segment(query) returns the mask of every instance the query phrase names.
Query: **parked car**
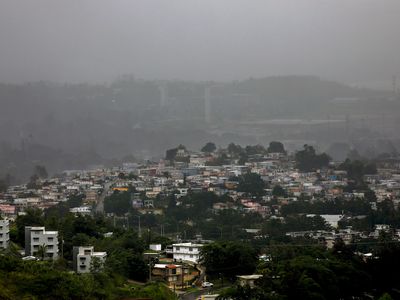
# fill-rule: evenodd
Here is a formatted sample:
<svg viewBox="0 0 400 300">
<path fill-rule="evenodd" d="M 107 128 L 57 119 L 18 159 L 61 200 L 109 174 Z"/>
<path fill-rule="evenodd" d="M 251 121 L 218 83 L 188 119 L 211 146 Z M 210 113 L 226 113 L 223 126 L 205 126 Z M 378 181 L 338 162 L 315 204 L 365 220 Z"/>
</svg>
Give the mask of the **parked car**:
<svg viewBox="0 0 400 300">
<path fill-rule="evenodd" d="M 202 285 L 203 288 L 213 287 L 213 283 L 209 282 L 203 282 Z"/>
</svg>

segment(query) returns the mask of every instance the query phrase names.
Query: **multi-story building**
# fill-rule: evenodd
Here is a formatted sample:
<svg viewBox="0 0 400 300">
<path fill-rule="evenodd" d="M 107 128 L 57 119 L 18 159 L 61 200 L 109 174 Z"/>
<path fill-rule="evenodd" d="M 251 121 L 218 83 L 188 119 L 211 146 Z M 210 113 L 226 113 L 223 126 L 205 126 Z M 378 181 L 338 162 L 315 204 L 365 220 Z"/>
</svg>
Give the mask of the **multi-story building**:
<svg viewBox="0 0 400 300">
<path fill-rule="evenodd" d="M 85 201 L 88 203 L 96 203 L 98 199 L 98 194 L 96 190 L 87 190 L 85 196 Z"/>
<path fill-rule="evenodd" d="M 155 264 L 152 268 L 152 275 L 151 273 L 153 279 L 160 279 L 165 281 L 167 285 L 171 288 L 176 287 L 174 288 L 182 287 L 186 286 L 189 279 L 191 279 L 189 272 L 189 268 L 182 265 L 168 264 Z"/>
<path fill-rule="evenodd" d="M 80 273 L 85 273 L 90 272 L 94 259 L 97 259 L 99 264 L 97 267 L 102 268 L 105 262 L 107 256 L 107 252 L 94 252 L 94 246 L 78 246 L 80 247 L 75 246 L 73 249 L 73 267 L 75 272 Z"/>
<path fill-rule="evenodd" d="M 44 259 L 52 259 L 54 260 L 58 258 L 58 231 L 46 231 L 44 227 L 39 227 L 25 226 L 25 256 L 40 256 L 42 255 Z"/>
<path fill-rule="evenodd" d="M 1 220 L 0 221 L 0 248 L 4 249 L 8 247 L 10 238 L 9 237 L 9 220 L 5 219 Z"/>
<path fill-rule="evenodd" d="M 174 260 L 178 261 L 182 260 L 183 261 L 190 261 L 196 263 L 198 262 L 199 258 L 200 250 L 203 245 L 201 244 L 184 243 L 180 243 L 178 244 L 173 244 L 173 252 L 172 250 L 173 258 Z"/>
</svg>

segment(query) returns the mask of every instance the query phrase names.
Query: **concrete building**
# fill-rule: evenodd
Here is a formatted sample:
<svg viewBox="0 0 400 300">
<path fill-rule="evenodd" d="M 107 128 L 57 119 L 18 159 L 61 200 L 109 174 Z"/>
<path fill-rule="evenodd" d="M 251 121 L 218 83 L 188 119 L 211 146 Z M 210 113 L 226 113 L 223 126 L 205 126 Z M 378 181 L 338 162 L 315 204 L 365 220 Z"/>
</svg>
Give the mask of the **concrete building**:
<svg viewBox="0 0 400 300">
<path fill-rule="evenodd" d="M 99 264 L 100 262 L 100 267 L 103 267 L 104 264 L 107 256 L 107 252 L 94 252 L 94 247 L 92 246 L 82 246 L 76 247 L 77 246 L 73 247 L 73 267 L 75 272 L 80 273 L 86 273 L 90 272 L 91 266 L 93 259 L 98 259 Z"/>
<path fill-rule="evenodd" d="M 182 260 L 183 261 L 190 261 L 196 263 L 198 263 L 199 258 L 200 250 L 203 245 L 201 244 L 184 243 L 180 243 L 178 244 L 173 244 L 173 252 L 172 250 L 173 258 L 174 260 L 178 261 Z"/>
<path fill-rule="evenodd" d="M 10 239 L 9 236 L 9 220 L 5 219 L 1 220 L 0 221 L 0 249 L 5 249 L 8 247 Z"/>
<path fill-rule="evenodd" d="M 44 227 L 37 227 L 25 226 L 25 256 L 38 256 L 38 255 L 42 246 L 45 250 L 44 257 L 46 259 L 52 259 L 54 260 L 58 258 L 58 251 L 59 253 L 58 244 L 58 231 L 46 231 Z"/>
<path fill-rule="evenodd" d="M 165 281 L 169 288 L 182 288 L 186 286 L 188 281 L 189 271 L 188 267 L 182 265 L 168 264 L 155 264 L 152 268 L 152 278 Z"/>
</svg>

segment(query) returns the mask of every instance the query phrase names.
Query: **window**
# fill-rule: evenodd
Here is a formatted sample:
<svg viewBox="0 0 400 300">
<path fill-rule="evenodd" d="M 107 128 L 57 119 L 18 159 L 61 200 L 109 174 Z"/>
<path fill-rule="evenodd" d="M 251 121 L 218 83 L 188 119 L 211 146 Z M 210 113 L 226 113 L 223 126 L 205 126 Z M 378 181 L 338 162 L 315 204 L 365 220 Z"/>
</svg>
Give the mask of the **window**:
<svg viewBox="0 0 400 300">
<path fill-rule="evenodd" d="M 180 247 L 176 247 L 176 251 L 180 251 Z"/>
<path fill-rule="evenodd" d="M 190 258 L 193 258 L 193 255 L 190 255 Z"/>
<path fill-rule="evenodd" d="M 48 241 L 51 242 L 55 239 L 52 237 L 48 237 Z"/>
<path fill-rule="evenodd" d="M 38 242 L 39 240 L 39 238 L 38 237 L 34 237 L 33 240 L 34 242 Z"/>
<path fill-rule="evenodd" d="M 84 250 L 84 255 L 90 255 L 91 253 L 91 251 L 89 250 Z"/>
<path fill-rule="evenodd" d="M 47 245 L 47 249 L 53 249 L 53 245 Z"/>
<path fill-rule="evenodd" d="M 0 238 L 2 238 L 3 237 L 3 233 L 0 233 Z"/>
<path fill-rule="evenodd" d="M 193 250 L 193 248 L 189 248 L 189 251 L 192 252 Z"/>
</svg>

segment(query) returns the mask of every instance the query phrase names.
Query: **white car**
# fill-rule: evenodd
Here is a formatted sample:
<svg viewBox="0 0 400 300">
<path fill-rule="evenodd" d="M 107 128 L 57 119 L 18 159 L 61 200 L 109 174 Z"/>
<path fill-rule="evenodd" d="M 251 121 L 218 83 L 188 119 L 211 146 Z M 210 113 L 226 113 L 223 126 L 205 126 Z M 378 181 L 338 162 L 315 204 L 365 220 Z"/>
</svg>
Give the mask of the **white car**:
<svg viewBox="0 0 400 300">
<path fill-rule="evenodd" d="M 203 288 L 213 287 L 213 283 L 209 282 L 203 282 L 202 285 Z"/>
</svg>

